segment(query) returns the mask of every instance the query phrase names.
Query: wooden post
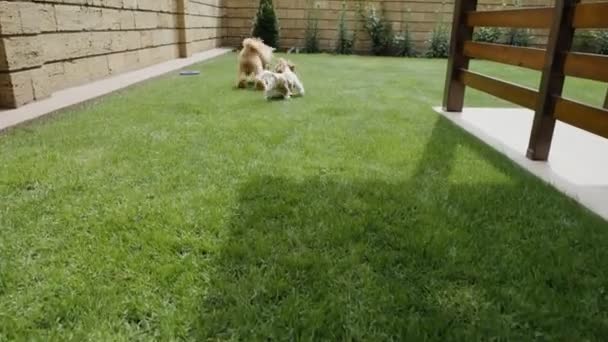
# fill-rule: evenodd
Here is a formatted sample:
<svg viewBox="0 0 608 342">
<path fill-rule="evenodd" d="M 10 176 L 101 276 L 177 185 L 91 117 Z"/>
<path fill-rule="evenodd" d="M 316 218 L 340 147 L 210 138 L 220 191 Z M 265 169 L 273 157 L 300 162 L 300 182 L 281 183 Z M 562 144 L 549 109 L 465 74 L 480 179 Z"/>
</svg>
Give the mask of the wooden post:
<svg viewBox="0 0 608 342">
<path fill-rule="evenodd" d="M 463 46 L 465 41 L 472 39 L 473 32 L 473 28 L 466 25 L 465 20 L 467 11 L 475 11 L 477 7 L 477 0 L 456 0 L 454 9 L 451 35 L 450 52 L 448 63 L 443 103 L 443 110 L 453 112 L 461 112 L 463 108 L 466 86 L 458 81 L 459 69 L 468 69 L 470 59 L 463 54 Z"/>
<path fill-rule="evenodd" d="M 574 34 L 573 21 L 575 7 L 581 0 L 556 0 L 552 27 L 549 35 L 545 60 L 533 124 L 527 152 L 527 158 L 534 160 L 546 161 L 549 155 L 556 121 L 554 117 L 556 98 L 562 94 L 565 77 L 564 70 L 566 54 L 571 49 Z"/>
<path fill-rule="evenodd" d="M 605 100 L 604 104 L 604 108 L 607 109 L 608 109 L 608 91 L 607 91 Z"/>
</svg>

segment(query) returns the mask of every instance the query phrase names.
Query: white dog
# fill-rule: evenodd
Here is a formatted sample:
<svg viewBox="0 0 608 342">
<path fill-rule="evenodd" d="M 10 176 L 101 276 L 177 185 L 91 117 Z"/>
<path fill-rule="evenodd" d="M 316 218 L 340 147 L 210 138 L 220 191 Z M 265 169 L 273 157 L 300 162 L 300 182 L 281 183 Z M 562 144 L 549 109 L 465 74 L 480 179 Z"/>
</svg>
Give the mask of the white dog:
<svg viewBox="0 0 608 342">
<path fill-rule="evenodd" d="M 304 87 L 302 83 L 295 72 L 295 66 L 293 63 L 282 58 L 280 58 L 277 65 L 275 67 L 275 72 L 280 74 L 284 76 L 285 80 L 287 81 L 288 87 L 292 96 L 302 96 L 306 93 Z"/>
<path fill-rule="evenodd" d="M 265 92 L 265 97 L 267 100 L 280 98 L 285 99 L 289 99 L 292 94 L 289 85 L 288 81 L 284 74 L 277 73 L 265 70 L 257 77 L 257 82 L 263 85 Z"/>
</svg>

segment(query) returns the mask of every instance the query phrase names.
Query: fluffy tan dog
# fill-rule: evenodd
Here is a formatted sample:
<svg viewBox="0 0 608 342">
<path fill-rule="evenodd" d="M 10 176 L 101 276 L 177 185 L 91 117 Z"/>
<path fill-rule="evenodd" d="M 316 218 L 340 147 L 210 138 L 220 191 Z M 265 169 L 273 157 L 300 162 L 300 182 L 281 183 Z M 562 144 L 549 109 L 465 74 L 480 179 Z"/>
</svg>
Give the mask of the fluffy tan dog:
<svg viewBox="0 0 608 342">
<path fill-rule="evenodd" d="M 264 71 L 272 60 L 273 52 L 275 49 L 264 44 L 262 40 L 258 38 L 245 38 L 242 43 L 243 47 L 238 56 L 239 66 L 237 85 L 238 88 L 246 88 L 247 84 L 247 79 L 252 76 L 256 78 Z M 255 87 L 259 89 L 264 89 L 262 85 L 258 82 Z"/>
</svg>

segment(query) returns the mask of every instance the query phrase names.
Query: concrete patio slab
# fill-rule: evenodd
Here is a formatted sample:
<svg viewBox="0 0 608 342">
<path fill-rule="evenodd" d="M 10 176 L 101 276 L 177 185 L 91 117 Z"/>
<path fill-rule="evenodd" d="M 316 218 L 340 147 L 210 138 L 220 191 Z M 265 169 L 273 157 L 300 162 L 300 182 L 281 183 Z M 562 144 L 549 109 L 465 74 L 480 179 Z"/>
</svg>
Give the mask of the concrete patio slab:
<svg viewBox="0 0 608 342">
<path fill-rule="evenodd" d="M 434 108 L 437 112 L 505 155 L 525 169 L 574 199 L 608 221 L 608 140 L 561 122 L 557 122 L 551 153 L 548 162 L 536 162 L 525 158 L 533 117 L 533 112 L 526 109 L 467 108 L 461 113 L 451 113 L 445 112 L 440 108 Z"/>
<path fill-rule="evenodd" d="M 42 116 L 113 92 L 167 73 L 181 69 L 190 65 L 211 59 L 227 53 L 232 49 L 220 48 L 210 50 L 195 54 L 189 58 L 175 59 L 164 62 L 148 67 L 110 77 L 80 86 L 66 89 L 55 92 L 49 98 L 22 106 L 16 109 L 4 110 L 0 110 L 0 131 L 18 124 L 26 122 Z"/>
</svg>

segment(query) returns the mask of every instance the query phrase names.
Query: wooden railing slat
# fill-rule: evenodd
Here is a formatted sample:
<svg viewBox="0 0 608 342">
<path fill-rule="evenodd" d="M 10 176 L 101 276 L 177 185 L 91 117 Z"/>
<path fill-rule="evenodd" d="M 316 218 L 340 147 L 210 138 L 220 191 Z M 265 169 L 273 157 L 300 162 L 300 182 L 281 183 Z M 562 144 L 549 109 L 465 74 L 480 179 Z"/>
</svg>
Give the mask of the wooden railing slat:
<svg viewBox="0 0 608 342">
<path fill-rule="evenodd" d="M 459 73 L 459 80 L 465 85 L 476 89 L 513 103 L 531 109 L 535 108 L 538 94 L 535 90 L 500 80 L 481 74 L 467 70 L 461 69 Z"/>
<path fill-rule="evenodd" d="M 608 28 L 608 2 L 604 2 L 600 3 L 591 3 L 579 4 L 576 9 L 573 22 L 573 26 L 580 29 L 585 28 Z"/>
<path fill-rule="evenodd" d="M 516 47 L 508 45 L 484 43 L 469 41 L 464 43 L 464 54 L 469 57 L 487 60 L 512 65 L 538 70 L 542 70 L 544 64 L 545 50 L 541 49 L 520 47 Z"/>
<path fill-rule="evenodd" d="M 466 41 L 464 45 L 463 51 L 465 55 L 470 58 L 480 59 L 527 68 L 535 70 L 543 70 L 546 51 L 542 49 L 512 46 L 499 44 L 484 43 L 471 41 Z M 608 56 L 582 53 L 568 53 L 566 57 L 565 68 L 565 75 L 604 82 L 608 82 Z"/>
<path fill-rule="evenodd" d="M 608 139 L 608 110 L 590 106 L 560 97 L 556 99 L 555 118 L 559 120 L 579 128 L 603 137 Z"/>
<path fill-rule="evenodd" d="M 602 55 L 579 53 L 569 53 L 566 58 L 565 67 L 565 75 L 604 82 L 608 82 L 608 56 Z"/>
<path fill-rule="evenodd" d="M 475 12 L 471 11 L 466 14 L 465 21 L 466 25 L 470 27 L 501 27 L 524 28 L 548 28 L 552 25 L 553 12 L 553 8 L 529 8 L 525 9 L 521 9 Z"/>
</svg>

